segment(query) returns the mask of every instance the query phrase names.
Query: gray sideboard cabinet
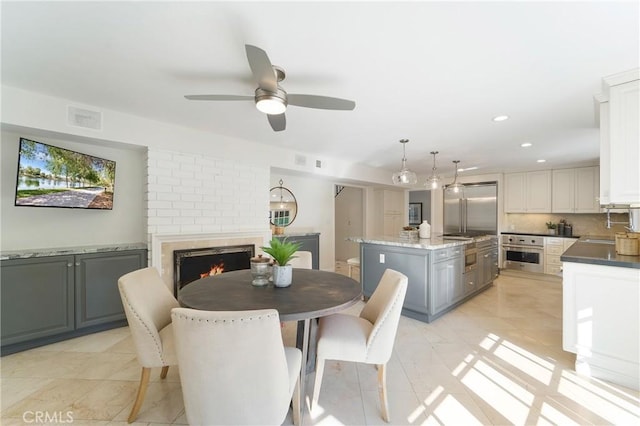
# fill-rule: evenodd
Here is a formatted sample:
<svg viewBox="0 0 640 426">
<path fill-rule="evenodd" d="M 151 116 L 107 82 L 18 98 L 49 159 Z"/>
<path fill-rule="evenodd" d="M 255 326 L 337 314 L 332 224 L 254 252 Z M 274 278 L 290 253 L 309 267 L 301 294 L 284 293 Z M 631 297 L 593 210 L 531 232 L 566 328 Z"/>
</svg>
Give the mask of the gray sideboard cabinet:
<svg viewBox="0 0 640 426">
<path fill-rule="evenodd" d="M 0 335 L 1 351 L 3 355 L 107 329 L 127 325 L 117 286 L 118 277 L 147 265 L 147 249 L 108 251 L 94 253 L 48 256 L 2 260 L 0 267 L 1 313 Z"/>
<path fill-rule="evenodd" d="M 307 234 L 274 235 L 274 237 L 280 240 L 284 240 L 285 239 L 290 242 L 296 242 L 301 243 L 300 251 L 307 251 L 311 252 L 312 256 L 312 269 L 319 270 L 319 233 L 311 233 Z"/>
</svg>

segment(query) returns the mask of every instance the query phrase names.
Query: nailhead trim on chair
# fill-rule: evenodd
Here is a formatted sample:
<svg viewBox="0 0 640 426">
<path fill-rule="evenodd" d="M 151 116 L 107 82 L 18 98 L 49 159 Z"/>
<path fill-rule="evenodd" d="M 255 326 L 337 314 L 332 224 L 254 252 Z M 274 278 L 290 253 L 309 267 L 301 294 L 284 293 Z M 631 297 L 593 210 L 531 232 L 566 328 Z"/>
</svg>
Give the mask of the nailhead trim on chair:
<svg viewBox="0 0 640 426">
<path fill-rule="evenodd" d="M 124 299 L 131 311 L 144 327 L 148 332 L 150 336 L 153 340 L 160 355 L 159 356 L 163 366 L 169 365 L 163 357 L 162 343 L 158 341 L 158 340 L 148 327 L 128 301 L 127 295 L 123 291 L 122 295 Z"/>
<path fill-rule="evenodd" d="M 196 318 L 190 317 L 183 314 L 176 314 L 175 316 L 178 318 L 191 320 L 192 321 L 204 322 L 209 323 L 226 323 L 243 322 L 249 320 L 261 319 L 266 318 L 272 318 L 277 316 L 274 314 L 262 315 L 244 318 L 236 319 L 217 319 L 213 320 Z"/>
<path fill-rule="evenodd" d="M 380 324 L 381 324 L 385 321 L 389 314 L 393 309 L 393 307 L 395 307 L 399 300 L 399 295 L 396 295 L 396 297 L 391 307 L 387 312 L 385 316 L 379 323 Z M 366 359 L 368 359 L 369 342 L 372 342 L 377 334 L 381 327 L 377 327 L 373 332 L 375 332 L 369 337 L 367 345 L 367 355 Z"/>
</svg>

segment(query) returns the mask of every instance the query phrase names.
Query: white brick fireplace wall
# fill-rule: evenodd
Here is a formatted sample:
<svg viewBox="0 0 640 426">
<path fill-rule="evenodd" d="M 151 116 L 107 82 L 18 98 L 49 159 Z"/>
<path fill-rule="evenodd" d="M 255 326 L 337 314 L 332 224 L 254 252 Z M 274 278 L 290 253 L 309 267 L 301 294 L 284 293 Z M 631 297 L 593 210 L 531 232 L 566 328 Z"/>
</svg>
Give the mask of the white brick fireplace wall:
<svg viewBox="0 0 640 426">
<path fill-rule="evenodd" d="M 173 250 L 206 247 L 214 245 L 230 245 L 250 242 L 256 245 L 256 252 L 270 238 L 269 216 L 269 167 L 248 164 L 240 160 L 232 160 L 149 148 L 147 160 L 147 188 L 146 192 L 148 241 L 150 250 L 150 264 L 158 268 L 168 286 L 172 289 L 173 269 Z"/>
</svg>

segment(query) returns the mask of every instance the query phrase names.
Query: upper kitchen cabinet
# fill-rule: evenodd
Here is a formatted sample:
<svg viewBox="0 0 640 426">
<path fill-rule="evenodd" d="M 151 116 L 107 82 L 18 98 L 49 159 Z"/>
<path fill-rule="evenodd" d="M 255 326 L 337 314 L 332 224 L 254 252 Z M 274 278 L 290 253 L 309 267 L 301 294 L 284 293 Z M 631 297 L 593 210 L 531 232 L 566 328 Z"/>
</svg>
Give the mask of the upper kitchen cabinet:
<svg viewBox="0 0 640 426">
<path fill-rule="evenodd" d="M 405 215 L 405 193 L 401 191 L 385 190 L 376 190 L 374 193 L 377 206 L 377 225 L 378 232 L 385 236 L 397 237 L 402 228 L 406 224 Z"/>
<path fill-rule="evenodd" d="M 552 179 L 550 169 L 544 171 L 540 171 L 521 173 L 515 173 L 505 174 L 505 193 L 504 206 L 506 213 L 547 213 L 551 212 L 551 185 Z"/>
<path fill-rule="evenodd" d="M 597 166 L 589 167 L 567 169 L 553 170 L 552 175 L 552 213 L 599 213 L 600 209 L 599 196 L 599 171 Z"/>
<path fill-rule="evenodd" d="M 633 70 L 603 78 L 603 94 L 596 97 L 600 102 L 600 129 L 601 135 L 600 158 L 600 204 L 640 204 L 640 175 L 639 171 L 640 157 L 640 69 Z"/>
</svg>

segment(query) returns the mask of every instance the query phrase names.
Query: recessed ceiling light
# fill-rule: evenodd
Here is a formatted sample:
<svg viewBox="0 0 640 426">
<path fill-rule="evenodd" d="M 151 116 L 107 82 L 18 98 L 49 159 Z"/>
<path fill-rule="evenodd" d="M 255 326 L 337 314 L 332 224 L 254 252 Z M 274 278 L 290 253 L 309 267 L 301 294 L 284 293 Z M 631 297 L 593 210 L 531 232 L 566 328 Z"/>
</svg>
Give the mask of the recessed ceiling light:
<svg viewBox="0 0 640 426">
<path fill-rule="evenodd" d="M 508 115 L 500 115 L 493 118 L 493 121 L 497 122 L 504 121 L 510 118 L 509 117 Z"/>
<path fill-rule="evenodd" d="M 547 161 L 544 159 L 538 159 L 537 162 L 539 163 L 543 163 Z"/>
<path fill-rule="evenodd" d="M 476 166 L 472 166 L 474 167 L 462 168 L 458 169 L 459 172 L 469 171 L 471 170 L 475 170 L 479 168 Z"/>
<path fill-rule="evenodd" d="M 524 148 L 531 147 L 532 145 L 532 143 L 531 143 L 525 142 L 527 143 L 522 143 L 520 146 Z"/>
</svg>

